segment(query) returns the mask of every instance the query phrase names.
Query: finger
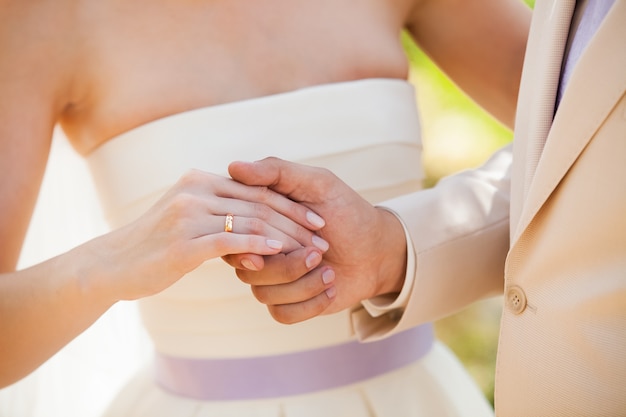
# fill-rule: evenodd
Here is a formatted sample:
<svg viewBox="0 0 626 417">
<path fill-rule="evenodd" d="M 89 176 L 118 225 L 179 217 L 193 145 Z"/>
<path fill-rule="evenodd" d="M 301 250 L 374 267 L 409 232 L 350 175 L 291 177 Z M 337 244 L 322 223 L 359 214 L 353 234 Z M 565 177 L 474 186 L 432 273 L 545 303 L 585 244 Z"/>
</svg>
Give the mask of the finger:
<svg viewBox="0 0 626 417">
<path fill-rule="evenodd" d="M 223 256 L 222 259 L 229 265 L 236 269 L 240 269 L 252 271 L 260 271 L 264 268 L 265 264 L 264 257 L 255 254 L 247 253 L 245 254 L 231 254 Z"/>
<path fill-rule="evenodd" d="M 324 169 L 294 163 L 273 157 L 254 162 L 235 161 L 230 164 L 228 170 L 232 178 L 244 184 L 266 186 L 279 193 L 287 196 L 296 201 L 303 202 L 314 201 L 319 198 L 320 192 L 330 172 Z"/>
<path fill-rule="evenodd" d="M 264 258 L 264 265 L 261 271 L 252 271 L 247 268 L 238 268 L 236 272 L 238 277 L 245 283 L 252 285 L 273 285 L 289 283 L 297 280 L 319 265 L 322 260 L 321 252 L 315 248 L 311 247 L 306 247 L 287 253 L 283 253 L 272 256 L 268 256 Z"/>
<path fill-rule="evenodd" d="M 324 220 L 311 210 L 265 187 L 254 186 L 250 187 L 237 182 L 231 179 L 199 170 L 193 169 L 181 176 L 174 188 L 178 192 L 184 191 L 205 199 L 211 202 L 216 197 L 222 197 L 227 199 L 240 200 L 267 206 L 298 224 L 310 230 L 317 230 L 324 226 Z M 218 214 L 225 214 L 234 210 L 226 207 Z"/>
<path fill-rule="evenodd" d="M 284 250 L 293 250 L 299 246 L 308 246 L 313 245 L 324 251 L 328 250 L 328 243 L 318 236 L 313 232 L 274 210 L 270 207 L 264 204 L 226 198 L 212 199 L 209 202 L 209 210 L 214 213 L 234 213 L 236 218 L 233 222 L 244 226 L 243 230 L 239 227 L 237 231 L 233 226 L 233 231 L 237 233 L 264 234 L 274 239 L 279 239 L 289 243 Z M 300 245 L 294 245 L 295 241 Z"/>
<path fill-rule="evenodd" d="M 317 316 L 321 314 L 331 306 L 336 296 L 336 292 L 335 287 L 330 287 L 328 290 L 316 296 L 309 300 L 299 303 L 279 305 L 272 305 L 268 306 L 268 310 L 274 319 L 279 322 L 285 324 L 294 324 Z"/>
<path fill-rule="evenodd" d="M 159 206 L 156 210 L 163 228 L 168 232 L 181 233 L 189 238 L 193 238 L 228 231 L 238 234 L 254 234 L 277 240 L 281 240 L 289 246 L 285 249 L 293 250 L 305 244 L 310 246 L 313 239 L 313 232 L 302 227 L 270 209 L 266 206 L 244 201 L 221 198 L 213 196 L 209 198 L 185 192 L 181 192 L 159 202 Z M 283 225 L 278 228 L 273 226 L 267 222 Z M 299 240 L 294 239 L 291 235 L 299 235 Z M 229 216 L 225 213 L 235 213 Z M 319 238 L 314 240 L 319 243 Z M 286 234 L 282 229 L 287 230 Z"/>
<path fill-rule="evenodd" d="M 301 248 L 305 244 L 311 245 L 311 242 L 316 241 L 319 239 L 307 238 L 300 238 L 304 241 L 301 243 L 288 234 L 257 218 L 251 217 L 233 216 L 232 225 L 232 233 L 236 234 L 265 236 L 269 239 L 276 240 L 283 242 L 283 251 L 288 252 Z"/>
<path fill-rule="evenodd" d="M 324 220 L 318 215 L 310 209 L 264 186 L 248 186 L 229 179 L 225 179 L 219 183 L 219 188 L 215 190 L 216 194 L 220 196 L 262 204 L 281 214 L 287 218 L 308 229 L 313 230 L 318 230 L 325 225 Z"/>
<path fill-rule="evenodd" d="M 198 215 L 191 217 L 193 237 L 199 237 L 203 235 L 209 235 L 224 232 L 231 232 L 234 234 L 263 236 L 269 239 L 283 242 L 283 251 L 291 251 L 300 248 L 305 244 L 310 246 L 313 241 L 319 246 L 327 249 L 328 245 L 323 239 L 313 236 L 313 233 L 299 226 L 301 235 L 300 239 L 302 242 L 298 241 L 288 234 L 262 220 L 255 217 L 249 217 L 237 215 L 223 215 Z M 237 212 L 246 212 L 245 206 L 240 205 L 241 202 L 235 202 L 230 206 L 234 206 Z"/>
<path fill-rule="evenodd" d="M 326 266 L 321 268 L 317 268 L 295 281 L 283 284 L 275 285 L 252 286 L 252 291 L 256 299 L 260 302 L 267 305 L 277 305 L 297 303 L 307 301 L 324 292 L 332 286 L 335 276 L 334 271 Z"/>
<path fill-rule="evenodd" d="M 207 235 L 191 240 L 186 250 L 195 258 L 204 260 L 224 256 L 229 254 L 246 253 L 252 253 L 260 255 L 273 255 L 279 253 L 283 248 L 283 242 L 256 235 L 251 235 L 223 232 Z"/>
</svg>

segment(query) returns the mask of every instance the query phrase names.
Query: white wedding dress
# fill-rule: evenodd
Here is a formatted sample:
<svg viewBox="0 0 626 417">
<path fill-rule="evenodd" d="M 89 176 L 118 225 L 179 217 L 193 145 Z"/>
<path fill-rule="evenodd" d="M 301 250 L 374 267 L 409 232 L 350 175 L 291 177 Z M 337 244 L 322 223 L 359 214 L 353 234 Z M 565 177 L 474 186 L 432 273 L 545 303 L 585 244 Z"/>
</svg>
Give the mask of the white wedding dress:
<svg viewBox="0 0 626 417">
<path fill-rule="evenodd" d="M 105 417 L 269 416 L 273 417 L 448 416 L 493 416 L 492 409 L 456 358 L 433 337 L 430 323 L 379 342 L 358 343 L 352 331 L 348 311 L 317 318 L 289 326 L 276 323 L 227 264 L 218 259 L 207 262 L 162 293 L 138 302 L 142 322 L 154 345 L 154 352 L 123 388 L 105 412 Z M 328 168 L 373 203 L 419 189 L 422 181 L 420 130 L 412 85 L 402 80 L 374 79 L 317 86 L 286 93 L 190 111 L 162 118 L 127 132 L 105 143 L 87 157 L 106 218 L 112 227 L 118 227 L 140 216 L 183 174 L 193 168 L 224 175 L 232 160 L 255 160 L 270 156 Z"/>
</svg>

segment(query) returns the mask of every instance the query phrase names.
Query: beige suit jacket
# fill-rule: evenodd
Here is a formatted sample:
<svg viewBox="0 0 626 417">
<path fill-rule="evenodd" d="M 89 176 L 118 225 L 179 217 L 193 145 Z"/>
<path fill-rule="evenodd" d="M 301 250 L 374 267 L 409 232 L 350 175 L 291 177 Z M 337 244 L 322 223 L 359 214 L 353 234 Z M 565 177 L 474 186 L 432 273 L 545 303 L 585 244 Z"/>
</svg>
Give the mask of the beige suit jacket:
<svg viewBox="0 0 626 417">
<path fill-rule="evenodd" d="M 617 0 L 580 58 L 555 115 L 554 106 L 562 61 L 575 0 L 538 0 L 535 7 L 522 80 L 513 146 L 499 152 L 481 168 L 443 179 L 435 188 L 387 202 L 383 205 L 396 212 L 406 225 L 417 261 L 411 296 L 401 315 L 396 311 L 374 318 L 361 309 L 353 314 L 355 330 L 365 340 L 376 339 L 425 321 L 431 321 L 462 308 L 470 302 L 505 290 L 498 354 L 495 397 L 497 417 L 527 416 L 626 416 L 626 0 Z"/>
</svg>

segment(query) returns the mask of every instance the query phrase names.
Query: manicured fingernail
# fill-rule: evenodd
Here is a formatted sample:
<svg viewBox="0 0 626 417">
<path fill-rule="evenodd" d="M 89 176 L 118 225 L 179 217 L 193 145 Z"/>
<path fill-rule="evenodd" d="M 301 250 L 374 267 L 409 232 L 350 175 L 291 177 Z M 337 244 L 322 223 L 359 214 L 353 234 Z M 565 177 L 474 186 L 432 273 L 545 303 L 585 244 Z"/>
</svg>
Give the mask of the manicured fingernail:
<svg viewBox="0 0 626 417">
<path fill-rule="evenodd" d="M 329 249 L 329 244 L 325 240 L 320 237 L 316 235 L 313 235 L 312 240 L 312 242 L 316 247 L 325 252 Z"/>
<path fill-rule="evenodd" d="M 305 260 L 305 264 L 308 269 L 310 269 L 319 264 L 319 263 L 321 259 L 321 255 L 317 252 L 312 252 L 307 256 Z"/>
<path fill-rule="evenodd" d="M 248 259 L 242 259 L 241 262 L 242 266 L 249 270 L 258 271 L 258 269 L 255 264 Z"/>
<path fill-rule="evenodd" d="M 333 285 L 333 287 L 328 288 L 325 292 L 328 298 L 332 299 L 333 298 L 336 296 L 336 289 Z"/>
<path fill-rule="evenodd" d="M 282 249 L 283 245 L 282 242 L 275 240 L 269 239 L 267 240 L 266 241 L 266 245 L 271 248 L 274 249 Z"/>
<path fill-rule="evenodd" d="M 324 283 L 324 284 L 328 284 L 335 280 L 335 274 L 333 270 L 331 269 L 326 269 L 322 274 L 322 279 Z"/>
<path fill-rule="evenodd" d="M 310 223 L 316 227 L 320 228 L 324 226 L 325 226 L 325 222 L 321 217 L 314 213 L 309 211 L 308 213 L 307 211 L 306 217 L 309 222 Z"/>
</svg>

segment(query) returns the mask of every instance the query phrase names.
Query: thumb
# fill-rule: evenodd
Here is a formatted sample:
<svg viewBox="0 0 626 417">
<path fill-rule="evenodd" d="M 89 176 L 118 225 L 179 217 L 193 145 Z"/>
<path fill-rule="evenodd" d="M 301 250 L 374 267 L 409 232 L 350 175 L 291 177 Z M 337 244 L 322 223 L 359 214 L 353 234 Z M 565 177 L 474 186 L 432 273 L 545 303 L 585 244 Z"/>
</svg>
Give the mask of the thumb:
<svg viewBox="0 0 626 417">
<path fill-rule="evenodd" d="M 269 157 L 262 160 L 254 162 L 248 162 L 236 161 L 231 163 L 228 168 L 230 174 L 233 179 L 246 185 L 265 186 L 296 201 L 308 201 L 315 200 L 316 192 L 316 184 L 320 185 L 319 180 L 323 177 L 322 172 L 327 170 L 312 167 L 287 161 L 274 157 Z"/>
</svg>

